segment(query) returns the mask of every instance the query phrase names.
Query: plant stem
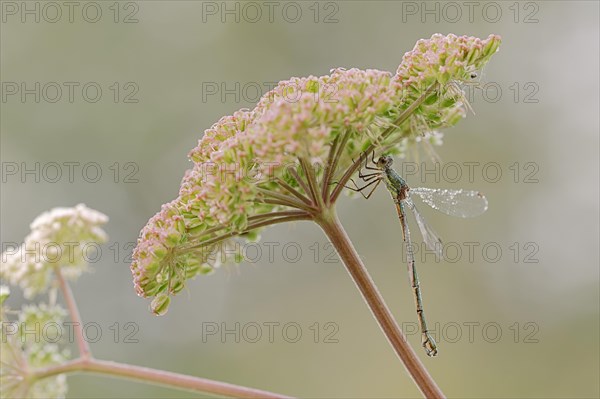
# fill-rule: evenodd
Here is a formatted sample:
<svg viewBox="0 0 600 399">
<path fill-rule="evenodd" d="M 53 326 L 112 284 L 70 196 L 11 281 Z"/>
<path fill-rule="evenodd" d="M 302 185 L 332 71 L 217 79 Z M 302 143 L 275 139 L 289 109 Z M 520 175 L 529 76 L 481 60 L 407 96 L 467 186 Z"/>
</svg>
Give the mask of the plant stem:
<svg viewBox="0 0 600 399">
<path fill-rule="evenodd" d="M 35 371 L 32 376 L 36 380 L 64 373 L 85 372 L 142 381 L 147 383 L 192 391 L 239 398 L 290 398 L 286 396 L 266 391 L 235 385 L 223 382 L 206 379 L 133 365 L 94 359 L 75 359 L 77 360 Z"/>
<path fill-rule="evenodd" d="M 396 353 L 400 358 L 411 377 L 426 398 L 444 398 L 444 395 L 413 350 L 383 299 L 376 286 L 358 255 L 349 238 L 338 219 L 334 207 L 323 212 L 320 218 L 316 220 L 335 248 L 374 316 Z"/>
<path fill-rule="evenodd" d="M 83 329 L 83 325 L 78 308 L 71 289 L 69 285 L 62 274 L 59 266 L 56 266 L 54 269 L 59 285 L 68 308 L 71 320 L 74 326 L 74 332 L 80 356 L 83 359 L 89 359 L 92 357 L 91 350 L 87 341 L 84 336 Z"/>
<path fill-rule="evenodd" d="M 241 398 L 289 398 L 289 397 L 269 392 L 223 382 L 138 366 L 96 359 L 92 357 L 91 351 L 83 333 L 83 326 L 75 299 L 69 285 L 62 274 L 59 265 L 54 270 L 61 290 L 68 308 L 71 320 L 74 325 L 75 335 L 80 354 L 79 358 L 72 361 L 42 369 L 33 370 L 29 376 L 33 381 L 64 373 L 88 372 L 122 378 L 138 380 L 152 384 L 204 393 Z"/>
</svg>

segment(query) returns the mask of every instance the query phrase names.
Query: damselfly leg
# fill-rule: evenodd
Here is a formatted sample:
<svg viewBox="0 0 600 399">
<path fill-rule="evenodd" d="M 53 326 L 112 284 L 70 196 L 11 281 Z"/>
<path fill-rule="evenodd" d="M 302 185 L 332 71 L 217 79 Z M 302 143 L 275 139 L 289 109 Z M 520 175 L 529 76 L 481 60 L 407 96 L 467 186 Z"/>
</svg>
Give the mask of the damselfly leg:
<svg viewBox="0 0 600 399">
<path fill-rule="evenodd" d="M 368 164 L 368 156 L 365 152 L 360 156 L 364 158 L 364 168 L 368 170 L 376 170 L 372 173 L 363 174 L 359 168 L 359 176 L 366 184 L 361 187 L 352 179 L 349 180 L 354 184 L 354 188 L 346 186 L 345 187 L 353 191 L 361 193 L 365 199 L 369 199 L 375 190 L 384 178 L 384 174 L 382 170 L 376 167 L 370 167 Z M 372 186 L 371 190 L 366 194 L 362 191 L 367 188 Z M 374 165 L 376 164 L 374 158 L 374 152 L 372 152 L 372 161 Z"/>
</svg>

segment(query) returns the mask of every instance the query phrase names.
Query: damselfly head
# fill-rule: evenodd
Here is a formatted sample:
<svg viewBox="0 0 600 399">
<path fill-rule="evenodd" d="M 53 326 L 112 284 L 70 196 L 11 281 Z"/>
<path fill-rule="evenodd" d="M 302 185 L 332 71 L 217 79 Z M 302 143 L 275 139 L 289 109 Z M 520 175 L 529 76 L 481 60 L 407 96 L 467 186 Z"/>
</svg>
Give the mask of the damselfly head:
<svg viewBox="0 0 600 399">
<path fill-rule="evenodd" d="M 384 169 L 391 166 L 393 163 L 393 159 L 392 157 L 388 155 L 383 155 L 385 156 L 381 156 L 376 162 L 376 166 L 381 169 Z"/>
</svg>

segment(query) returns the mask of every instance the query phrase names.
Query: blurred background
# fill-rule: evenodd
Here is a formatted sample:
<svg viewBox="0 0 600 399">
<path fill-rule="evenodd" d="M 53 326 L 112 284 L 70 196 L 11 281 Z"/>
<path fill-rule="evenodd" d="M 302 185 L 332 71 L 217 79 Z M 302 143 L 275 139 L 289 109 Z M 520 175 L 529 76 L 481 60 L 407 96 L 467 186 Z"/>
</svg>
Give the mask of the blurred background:
<svg viewBox="0 0 600 399">
<path fill-rule="evenodd" d="M 401 245 L 401 230 L 388 194 L 382 188 L 369 200 L 344 197 L 338 208 L 340 217 L 374 279 L 429 370 L 449 397 L 599 397 L 599 82 L 599 6 L 597 2 L 403 2 L 399 1 L 257 2 L 146 1 L 77 3 L 72 10 L 60 3 L 2 1 L 1 68 L 2 243 L 21 242 L 31 221 L 42 212 L 56 206 L 71 206 L 82 202 L 109 215 L 109 239 L 92 273 L 82 277 L 73 287 L 84 321 L 100 324 L 103 335 L 92 347 L 97 357 L 196 375 L 303 397 L 406 398 L 420 395 L 377 326 L 346 271 L 316 225 L 306 222 L 268 228 L 257 246 L 247 249 L 255 261 L 219 270 L 216 274 L 192 281 L 163 317 L 151 316 L 147 301 L 134 295 L 128 259 L 141 227 L 168 201 L 176 197 L 181 178 L 190 164 L 186 157 L 206 129 L 222 116 L 252 105 L 276 82 L 294 76 L 325 75 L 334 67 L 373 68 L 395 72 L 402 56 L 418 40 L 439 32 L 487 37 L 492 32 L 503 36 L 503 44 L 481 76 L 480 88 L 469 92 L 475 114 L 445 132 L 445 144 L 436 150 L 444 163 L 436 166 L 425 157 L 409 159 L 417 172 L 396 161 L 411 186 L 479 189 L 487 195 L 491 208 L 478 219 L 453 219 L 421 205 L 421 212 L 445 241 L 446 262 L 417 253 L 426 312 L 441 350 L 437 358 L 427 358 L 422 350 Z M 193 394 L 90 375 L 69 376 L 69 397 L 189 397 Z M 10 300 L 11 307 L 21 306 L 17 292 Z"/>
</svg>

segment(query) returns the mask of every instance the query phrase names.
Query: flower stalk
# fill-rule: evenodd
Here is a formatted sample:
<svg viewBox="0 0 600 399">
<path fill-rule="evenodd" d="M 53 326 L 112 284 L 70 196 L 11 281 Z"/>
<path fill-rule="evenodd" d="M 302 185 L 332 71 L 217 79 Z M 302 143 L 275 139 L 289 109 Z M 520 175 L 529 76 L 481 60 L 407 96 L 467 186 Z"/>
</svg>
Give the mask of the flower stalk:
<svg viewBox="0 0 600 399">
<path fill-rule="evenodd" d="M 195 392 L 238 398 L 260 398 L 281 399 L 290 397 L 265 391 L 236 385 L 218 381 L 191 376 L 139 366 L 91 358 L 87 359 L 80 358 L 69 362 L 35 371 L 31 376 L 32 379 L 37 380 L 61 374 L 68 374 L 82 372 L 140 381 L 146 383 Z"/>
<path fill-rule="evenodd" d="M 316 220 L 334 247 L 370 309 L 374 317 L 397 355 L 400 359 L 415 383 L 426 398 L 445 398 L 443 393 L 409 344 L 405 336 L 392 315 L 377 287 L 357 253 L 338 218 L 333 207 L 320 218 Z"/>
<path fill-rule="evenodd" d="M 74 333 L 80 356 L 83 361 L 91 358 L 91 352 L 89 344 L 84 336 L 82 320 L 73 294 L 70 286 L 63 276 L 59 266 L 58 265 L 54 267 L 54 272 L 69 312 L 71 320 L 74 326 Z"/>
<path fill-rule="evenodd" d="M 91 373 L 114 377 L 140 381 L 155 385 L 159 385 L 193 392 L 240 398 L 260 398 L 281 399 L 290 397 L 266 391 L 203 378 L 117 362 L 101 360 L 94 358 L 83 333 L 82 322 L 76 302 L 69 285 L 60 272 L 60 268 L 56 266 L 55 271 L 57 279 L 75 329 L 75 335 L 80 355 L 78 359 L 41 369 L 33 370 L 26 376 L 31 384 L 42 379 L 63 374 L 82 372 Z"/>
</svg>

